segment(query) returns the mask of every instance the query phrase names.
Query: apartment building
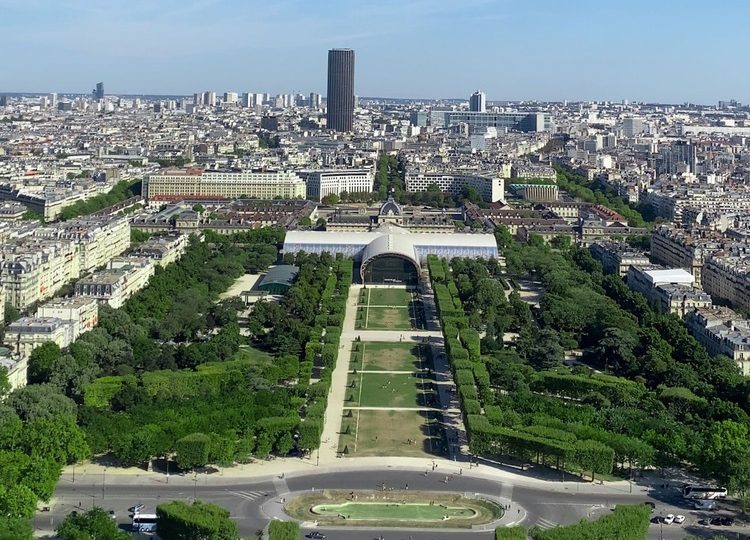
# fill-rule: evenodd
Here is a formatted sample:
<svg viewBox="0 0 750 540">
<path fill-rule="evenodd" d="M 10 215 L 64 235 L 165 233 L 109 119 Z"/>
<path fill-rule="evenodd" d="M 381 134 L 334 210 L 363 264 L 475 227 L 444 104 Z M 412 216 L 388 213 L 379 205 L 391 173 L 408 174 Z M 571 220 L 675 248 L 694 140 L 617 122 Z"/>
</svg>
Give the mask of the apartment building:
<svg viewBox="0 0 750 540">
<path fill-rule="evenodd" d="M 306 182 L 306 195 L 307 199 L 320 202 L 325 196 L 333 194 L 339 195 L 343 192 L 352 193 L 369 193 L 373 191 L 374 181 L 374 174 L 373 169 L 323 169 L 317 170 L 307 169 L 296 172 Z"/>
<path fill-rule="evenodd" d="M 207 171 L 196 167 L 184 169 L 170 169 L 161 174 L 147 175 L 143 182 L 142 191 L 148 202 L 158 204 L 164 202 L 196 198 L 207 199 L 221 199 L 254 198 L 265 199 L 284 198 L 289 199 L 306 198 L 306 185 L 303 179 L 292 171 L 265 171 L 261 172 L 251 171 Z"/>
<path fill-rule="evenodd" d="M 112 258 L 125 252 L 130 246 L 130 224 L 128 219 L 124 217 L 105 218 L 99 217 L 87 217 L 68 221 L 52 227 L 40 229 L 35 232 L 36 236 L 72 241 L 78 246 L 80 274 L 85 274 L 106 265 Z"/>
<path fill-rule="evenodd" d="M 106 304 L 115 309 L 119 308 L 132 296 L 147 285 L 154 272 L 154 264 L 150 259 L 124 257 L 113 259 L 106 270 L 96 272 L 77 281 L 75 285 L 75 295 L 95 298 L 101 304 Z"/>
<path fill-rule="evenodd" d="M 664 225 L 653 230 L 651 241 L 651 261 L 669 267 L 682 268 L 694 275 L 696 287 L 702 285 L 702 273 L 705 260 L 713 253 L 721 249 L 722 244 L 714 239 L 706 239 L 694 236 L 681 229 Z"/>
<path fill-rule="evenodd" d="M 698 308 L 712 307 L 712 301 L 709 295 L 693 287 L 694 277 L 684 269 L 670 269 L 654 265 L 642 267 L 630 266 L 627 273 L 627 284 L 631 289 L 644 295 L 653 307 L 661 312 L 675 314 L 682 318 L 689 312 Z"/>
<path fill-rule="evenodd" d="M 504 202 L 504 179 L 492 173 L 450 172 L 414 172 L 406 172 L 405 181 L 406 191 L 411 192 L 427 191 L 429 187 L 435 185 L 439 190 L 455 196 L 461 194 L 465 187 L 470 187 L 476 190 L 486 202 Z"/>
<path fill-rule="evenodd" d="M 151 259 L 158 266 L 164 267 L 178 260 L 184 253 L 189 243 L 189 235 L 185 234 L 172 234 L 165 236 L 154 237 L 139 245 L 130 252 L 131 256 L 135 257 Z"/>
<path fill-rule="evenodd" d="M 703 289 L 713 297 L 730 303 L 735 307 L 750 310 L 750 256 L 745 255 L 739 256 L 731 255 L 725 252 L 720 252 L 708 259 L 703 266 Z"/>
<path fill-rule="evenodd" d="M 94 328 L 98 322 L 98 305 L 96 299 L 88 297 L 75 297 L 60 298 L 54 299 L 44 303 L 39 306 L 36 313 L 36 318 L 55 318 L 72 324 L 73 338 L 74 340 L 82 334 Z"/>
<path fill-rule="evenodd" d="M 750 321 L 728 308 L 724 307 L 694 309 L 685 316 L 686 325 L 690 333 L 713 355 L 724 355 L 735 361 L 745 377 L 750 375 Z"/>
<path fill-rule="evenodd" d="M 6 329 L 4 343 L 16 354 L 23 358 L 28 358 L 32 350 L 46 342 L 54 342 L 61 348 L 67 347 L 74 341 L 73 323 L 52 317 L 24 317 L 12 323 Z"/>
<path fill-rule="evenodd" d="M 648 256 L 644 253 L 633 249 L 626 244 L 613 242 L 597 242 L 589 246 L 589 250 L 594 258 L 598 259 L 602 264 L 604 273 L 609 274 L 616 274 L 622 277 L 626 276 L 630 266 L 648 266 L 650 263 Z"/>
<path fill-rule="evenodd" d="M 22 310 L 35 303 L 51 297 L 66 284 L 79 277 L 80 271 L 77 245 L 69 241 L 43 240 L 35 238 L 27 238 L 15 244 L 6 243 L 0 246 L 0 282 L 5 290 L 6 300 L 18 309 Z"/>
</svg>

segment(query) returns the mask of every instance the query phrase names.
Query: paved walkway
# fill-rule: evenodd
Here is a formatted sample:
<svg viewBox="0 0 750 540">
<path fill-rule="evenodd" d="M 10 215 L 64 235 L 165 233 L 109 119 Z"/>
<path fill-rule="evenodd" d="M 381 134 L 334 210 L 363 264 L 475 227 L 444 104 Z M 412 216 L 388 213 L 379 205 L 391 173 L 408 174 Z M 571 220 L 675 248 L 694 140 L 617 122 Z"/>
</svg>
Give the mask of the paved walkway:
<svg viewBox="0 0 750 540">
<path fill-rule="evenodd" d="M 333 373 L 324 420 L 324 425 L 321 445 L 318 453 L 321 464 L 329 464 L 335 462 L 337 455 L 339 434 L 346 396 L 349 365 L 353 340 L 352 335 L 356 318 L 357 302 L 361 286 L 353 285 L 349 289 L 339 346 L 339 352 Z"/>
<path fill-rule="evenodd" d="M 454 391 L 455 385 L 445 349 L 433 292 L 427 271 L 424 271 L 422 280 L 423 286 L 422 296 L 426 325 L 430 332 L 439 334 L 439 338 L 433 340 L 432 350 L 436 381 L 441 405 L 444 410 L 443 417 L 444 430 L 449 444 L 449 458 L 456 460 L 461 453 L 465 454 L 469 452 L 467 437 L 457 393 Z"/>
</svg>

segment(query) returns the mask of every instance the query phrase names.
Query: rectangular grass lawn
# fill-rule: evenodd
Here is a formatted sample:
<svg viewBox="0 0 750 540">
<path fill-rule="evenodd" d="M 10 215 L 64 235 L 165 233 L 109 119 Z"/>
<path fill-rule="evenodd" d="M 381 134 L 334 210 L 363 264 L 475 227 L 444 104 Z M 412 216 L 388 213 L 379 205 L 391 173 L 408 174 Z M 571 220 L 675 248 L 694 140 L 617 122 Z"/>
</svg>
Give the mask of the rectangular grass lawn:
<svg viewBox="0 0 750 540">
<path fill-rule="evenodd" d="M 411 342 L 400 342 L 396 343 L 384 342 L 371 342 L 356 342 L 353 346 L 352 358 L 356 359 L 350 364 L 350 369 L 369 371 L 412 371 L 428 367 L 420 362 L 420 356 L 424 359 L 427 351 L 420 351 L 421 345 Z"/>
<path fill-rule="evenodd" d="M 390 407 L 394 408 L 407 407 L 427 407 L 432 405 L 426 404 L 424 395 L 435 396 L 434 390 L 423 389 L 423 385 L 431 381 L 431 379 L 419 378 L 412 374 L 376 373 L 360 373 L 360 387 L 353 390 L 360 390 L 359 407 Z"/>
<path fill-rule="evenodd" d="M 369 329 L 400 330 L 409 330 L 414 327 L 410 311 L 407 307 L 369 307 L 366 311 L 364 328 Z"/>
<path fill-rule="evenodd" d="M 359 457 L 376 456 L 397 456 L 418 457 L 440 455 L 443 450 L 443 445 L 439 413 L 412 411 L 387 411 L 353 410 L 351 418 L 345 415 L 342 422 L 342 433 L 339 439 L 339 451 L 347 450 L 346 455 Z"/>
<path fill-rule="evenodd" d="M 369 293 L 368 297 L 370 306 L 396 306 L 407 307 L 412 299 L 413 293 L 404 289 L 394 288 L 368 288 Z"/>
</svg>

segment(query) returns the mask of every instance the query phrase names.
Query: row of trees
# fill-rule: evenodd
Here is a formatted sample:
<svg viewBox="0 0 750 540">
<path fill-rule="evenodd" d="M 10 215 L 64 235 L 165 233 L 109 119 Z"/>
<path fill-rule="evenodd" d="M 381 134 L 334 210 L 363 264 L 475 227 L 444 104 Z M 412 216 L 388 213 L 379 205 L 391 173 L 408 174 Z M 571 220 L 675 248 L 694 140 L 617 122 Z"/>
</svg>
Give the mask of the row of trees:
<svg viewBox="0 0 750 540">
<path fill-rule="evenodd" d="M 533 540 L 597 540 L 608 539 L 629 540 L 645 540 L 648 533 L 650 514 L 650 508 L 644 505 L 617 505 L 612 512 L 594 521 L 583 520 L 577 524 L 545 530 L 540 528 L 535 528 L 528 530 L 521 526 L 495 529 L 495 540 L 525 540 L 529 537 Z"/>
<path fill-rule="evenodd" d="M 214 540 L 239 540 L 237 524 L 230 519 L 230 512 L 216 505 L 196 500 L 191 505 L 180 500 L 161 504 L 157 508 L 157 533 L 162 540 L 196 540 L 206 538 Z M 57 537 L 63 540 L 129 540 L 131 535 L 119 529 L 117 524 L 102 508 L 96 507 L 84 513 L 72 512 L 56 528 Z M 26 540 L 34 537 L 29 532 L 28 536 L 8 536 L 8 540 Z"/>
<path fill-rule="evenodd" d="M 600 264 L 585 250 L 574 247 L 559 252 L 544 245 L 512 244 L 505 251 L 508 271 L 514 279 L 536 279 L 545 290 L 536 317 L 539 326 L 523 328 L 514 347 L 489 352 L 484 360 L 494 387 L 501 392 L 495 395 L 502 425 L 540 423 L 572 432 L 577 425 L 587 425 L 610 434 L 607 439 L 593 436 L 616 450 L 615 461 L 622 465 L 688 463 L 699 465 L 705 474 L 729 486 L 736 493 L 744 497 L 750 485 L 748 451 L 748 399 L 750 384 L 730 358 L 709 355 L 676 316 L 655 312 L 641 295 L 630 290 L 618 276 L 603 276 Z M 582 365 L 563 369 L 564 349 L 583 348 Z M 591 366 L 612 376 L 592 373 Z M 615 434 L 629 438 L 618 442 Z"/>
<path fill-rule="evenodd" d="M 135 181 L 124 180 L 117 183 L 109 192 L 97 195 L 89 199 L 79 201 L 74 204 L 63 209 L 57 219 L 63 220 L 67 220 L 84 215 L 92 214 L 106 208 L 114 205 L 141 193 L 141 180 Z"/>
<path fill-rule="evenodd" d="M 586 202 L 604 205 L 627 218 L 629 225 L 635 227 L 644 227 L 654 221 L 654 216 L 648 207 L 644 206 L 634 208 L 610 189 L 604 188 L 597 179 L 590 181 L 581 175 L 563 167 L 556 167 L 557 173 L 557 183 L 560 189 L 581 200 Z"/>
<path fill-rule="evenodd" d="M 495 406 L 495 395 L 491 385 L 490 375 L 482 356 L 488 347 L 497 350 L 497 340 L 480 342 L 478 331 L 471 327 L 469 314 L 476 315 L 475 325 L 491 314 L 487 310 L 503 306 L 506 299 L 500 282 L 491 278 L 487 267 L 494 268 L 495 263 L 453 259 L 449 268 L 446 261 L 429 258 L 428 264 L 448 354 L 464 412 L 472 452 L 479 454 L 505 454 L 569 469 L 587 471 L 592 475 L 611 472 L 614 458 L 614 450 L 602 442 L 586 437 L 579 438 L 572 434 L 555 428 L 532 425 L 533 429 L 521 422 L 506 423 L 502 410 Z M 463 295 L 467 300 L 466 306 L 462 301 L 461 292 L 453 278 L 456 272 L 464 272 Z M 477 282 L 477 287 L 471 288 L 471 281 Z"/>
</svg>

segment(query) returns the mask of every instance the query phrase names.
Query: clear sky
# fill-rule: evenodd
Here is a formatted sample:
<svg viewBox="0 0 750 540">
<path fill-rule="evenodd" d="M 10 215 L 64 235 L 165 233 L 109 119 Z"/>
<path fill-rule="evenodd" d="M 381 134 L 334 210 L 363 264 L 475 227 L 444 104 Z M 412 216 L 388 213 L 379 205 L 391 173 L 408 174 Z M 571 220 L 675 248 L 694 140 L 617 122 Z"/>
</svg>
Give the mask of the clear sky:
<svg viewBox="0 0 750 540">
<path fill-rule="evenodd" d="M 89 92 L 97 81 L 104 81 L 106 93 L 189 94 L 197 90 L 269 92 L 326 92 L 326 50 L 337 46 L 356 49 L 356 94 L 363 96 L 418 97 L 466 97 L 478 87 L 487 93 L 488 100 L 505 99 L 576 100 L 581 99 L 713 103 L 722 98 L 750 102 L 750 71 L 748 67 L 750 2 L 746 0 L 278 0 L 0 0 L 0 92 Z"/>
</svg>

